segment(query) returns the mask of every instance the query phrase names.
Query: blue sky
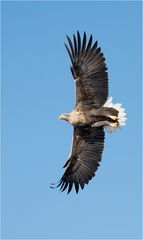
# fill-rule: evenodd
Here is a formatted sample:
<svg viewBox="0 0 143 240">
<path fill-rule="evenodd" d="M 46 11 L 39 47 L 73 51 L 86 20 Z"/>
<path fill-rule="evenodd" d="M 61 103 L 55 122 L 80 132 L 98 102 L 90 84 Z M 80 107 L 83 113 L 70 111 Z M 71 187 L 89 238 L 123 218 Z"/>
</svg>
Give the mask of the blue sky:
<svg viewBox="0 0 143 240">
<path fill-rule="evenodd" d="M 141 2 L 109 2 L 2 2 L 2 136 L 3 140 L 2 145 L 2 237 L 7 239 L 56 238 L 67 239 L 71 238 L 116 239 L 141 239 Z M 109 74 L 110 94 L 115 102 L 122 102 L 127 112 L 127 126 L 117 133 L 110 134 L 106 133 L 105 147 L 102 161 L 95 178 L 77 196 L 73 190 L 70 195 L 49 189 L 50 182 L 57 182 L 63 173 L 62 167 L 67 159 L 70 149 L 72 133 L 72 126 L 58 119 L 59 114 L 70 111 L 74 106 L 74 83 L 70 71 L 70 60 L 64 46 L 66 34 L 73 35 L 78 29 L 82 34 L 85 30 L 88 35 L 92 33 L 95 40 L 97 40 L 105 55 Z"/>
</svg>

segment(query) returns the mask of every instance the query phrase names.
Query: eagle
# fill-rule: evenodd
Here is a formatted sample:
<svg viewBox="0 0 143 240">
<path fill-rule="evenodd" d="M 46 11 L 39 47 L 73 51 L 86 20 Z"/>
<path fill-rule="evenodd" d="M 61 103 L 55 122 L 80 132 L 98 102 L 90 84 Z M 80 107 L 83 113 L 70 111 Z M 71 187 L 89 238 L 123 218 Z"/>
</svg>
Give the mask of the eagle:
<svg viewBox="0 0 143 240">
<path fill-rule="evenodd" d="M 121 126 L 125 126 L 127 121 L 125 110 L 121 104 L 112 104 L 112 97 L 108 97 L 108 76 L 105 58 L 96 40 L 93 44 L 93 38 L 91 34 L 88 41 L 85 31 L 82 38 L 78 30 L 77 35 L 73 34 L 73 41 L 68 35 L 67 38 L 68 44 L 64 43 L 70 58 L 72 66 L 70 67 L 72 75 L 73 76 L 76 88 L 76 101 L 74 109 L 69 113 L 60 114 L 59 118 L 68 122 L 73 126 L 73 136 L 71 152 L 64 166 L 65 172 L 56 186 L 62 191 L 66 190 L 70 193 L 74 185 L 76 193 L 79 193 L 79 188 L 83 189 L 95 175 L 100 163 L 104 146 L 105 132 L 105 127 L 109 133 L 121 127 Z M 55 185 L 50 187 L 55 188 Z"/>
</svg>

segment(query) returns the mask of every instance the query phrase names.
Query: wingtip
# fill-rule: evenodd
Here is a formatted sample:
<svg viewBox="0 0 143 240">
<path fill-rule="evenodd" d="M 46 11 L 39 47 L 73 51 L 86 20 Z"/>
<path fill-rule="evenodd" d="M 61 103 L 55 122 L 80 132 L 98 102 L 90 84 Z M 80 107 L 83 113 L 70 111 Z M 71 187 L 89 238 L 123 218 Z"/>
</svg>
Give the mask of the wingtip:
<svg viewBox="0 0 143 240">
<path fill-rule="evenodd" d="M 70 45 L 72 43 L 70 37 L 66 34 L 67 39 Z"/>
<path fill-rule="evenodd" d="M 69 37 L 66 33 L 67 40 Z"/>
<path fill-rule="evenodd" d="M 50 184 L 49 188 L 54 189 L 56 188 L 55 184 L 56 185 L 55 183 L 51 183 L 51 186 Z"/>
<path fill-rule="evenodd" d="M 86 39 L 86 32 L 84 31 L 83 35 L 83 39 L 87 40 Z"/>
<path fill-rule="evenodd" d="M 77 35 L 80 35 L 79 30 L 77 30 Z"/>
<path fill-rule="evenodd" d="M 78 195 L 79 188 L 79 184 L 76 182 L 74 182 L 76 192 Z"/>
</svg>

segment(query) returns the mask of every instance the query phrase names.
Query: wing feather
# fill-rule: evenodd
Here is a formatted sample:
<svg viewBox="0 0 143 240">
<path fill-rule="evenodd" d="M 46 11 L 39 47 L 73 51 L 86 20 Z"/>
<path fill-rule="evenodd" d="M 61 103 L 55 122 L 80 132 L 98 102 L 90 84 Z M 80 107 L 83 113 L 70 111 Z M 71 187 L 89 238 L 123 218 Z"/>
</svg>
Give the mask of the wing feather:
<svg viewBox="0 0 143 240">
<path fill-rule="evenodd" d="M 74 63 L 73 60 L 72 54 L 71 53 L 67 45 L 65 43 L 65 46 L 70 57 L 72 64 Z"/>
<path fill-rule="evenodd" d="M 74 127 L 74 136 L 72 150 L 71 154 L 65 165 L 67 167 L 65 171 L 65 172 L 60 180 L 60 184 L 58 184 L 58 188 L 60 185 L 60 190 L 65 191 L 68 187 L 68 193 L 72 190 L 73 184 L 74 184 L 76 192 L 77 194 L 80 186 L 82 190 L 83 189 L 85 184 L 88 184 L 89 180 L 91 180 L 95 175 L 95 173 L 99 166 L 99 162 L 101 161 L 102 153 L 104 145 L 104 131 L 103 127 L 96 128 L 84 127 Z"/>
<path fill-rule="evenodd" d="M 72 55 L 73 59 L 75 55 L 74 53 L 74 49 L 71 39 L 67 36 L 68 41 L 71 49 Z"/>
<path fill-rule="evenodd" d="M 82 51 L 84 51 L 86 47 L 86 33 L 84 31 L 83 42 L 82 47 Z"/>
<path fill-rule="evenodd" d="M 97 40 L 92 46 L 92 34 L 90 37 L 88 42 L 87 44 L 87 39 L 86 34 L 84 31 L 83 39 L 81 42 L 81 37 L 78 31 L 77 32 L 77 38 L 74 34 L 73 37 L 73 44 L 69 36 L 67 36 L 67 37 L 69 44 L 69 49 L 66 44 L 66 48 L 70 57 L 72 64 L 71 70 L 76 83 L 76 105 L 80 102 L 87 102 L 93 104 L 94 104 L 98 107 L 99 107 L 103 106 L 106 101 L 108 97 L 108 77 L 107 68 L 105 63 L 105 59 L 100 47 L 98 47 L 98 45 Z"/>
<path fill-rule="evenodd" d="M 74 52 L 76 56 L 77 53 L 77 43 L 75 35 L 73 35 L 74 43 Z"/>
<path fill-rule="evenodd" d="M 88 52 L 91 47 L 92 43 L 92 35 L 91 35 L 86 49 L 86 52 Z"/>
<path fill-rule="evenodd" d="M 78 43 L 78 52 L 80 52 L 81 48 L 81 40 L 80 36 L 79 31 L 77 31 L 77 35 Z"/>
</svg>

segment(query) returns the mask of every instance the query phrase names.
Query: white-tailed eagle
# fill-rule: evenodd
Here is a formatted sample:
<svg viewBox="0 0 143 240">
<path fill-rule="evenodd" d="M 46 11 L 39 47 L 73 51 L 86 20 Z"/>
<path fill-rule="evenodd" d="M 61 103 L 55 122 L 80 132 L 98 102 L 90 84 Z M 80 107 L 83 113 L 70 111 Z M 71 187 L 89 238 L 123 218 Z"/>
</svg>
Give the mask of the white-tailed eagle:
<svg viewBox="0 0 143 240">
<path fill-rule="evenodd" d="M 98 47 L 97 41 L 92 45 L 92 34 L 88 41 L 88 43 L 85 31 L 82 40 L 78 30 L 77 32 L 77 36 L 73 35 L 73 41 L 67 36 L 69 45 L 65 44 L 68 53 L 72 63 L 71 70 L 76 86 L 76 102 L 75 107 L 72 112 L 60 115 L 59 118 L 67 121 L 74 126 L 72 149 L 70 155 L 64 167 L 66 169 L 61 179 L 56 187 L 60 187 L 61 192 L 68 188 L 67 192 L 69 193 L 74 185 L 77 194 L 80 186 L 83 190 L 85 184 L 87 184 L 95 175 L 95 173 L 99 166 L 102 156 L 105 135 L 104 128 L 106 128 L 110 132 L 120 127 L 125 125 L 126 117 L 125 109 L 119 104 L 112 104 L 112 97 L 108 97 L 108 75 L 104 57 L 100 47 Z"/>
</svg>

